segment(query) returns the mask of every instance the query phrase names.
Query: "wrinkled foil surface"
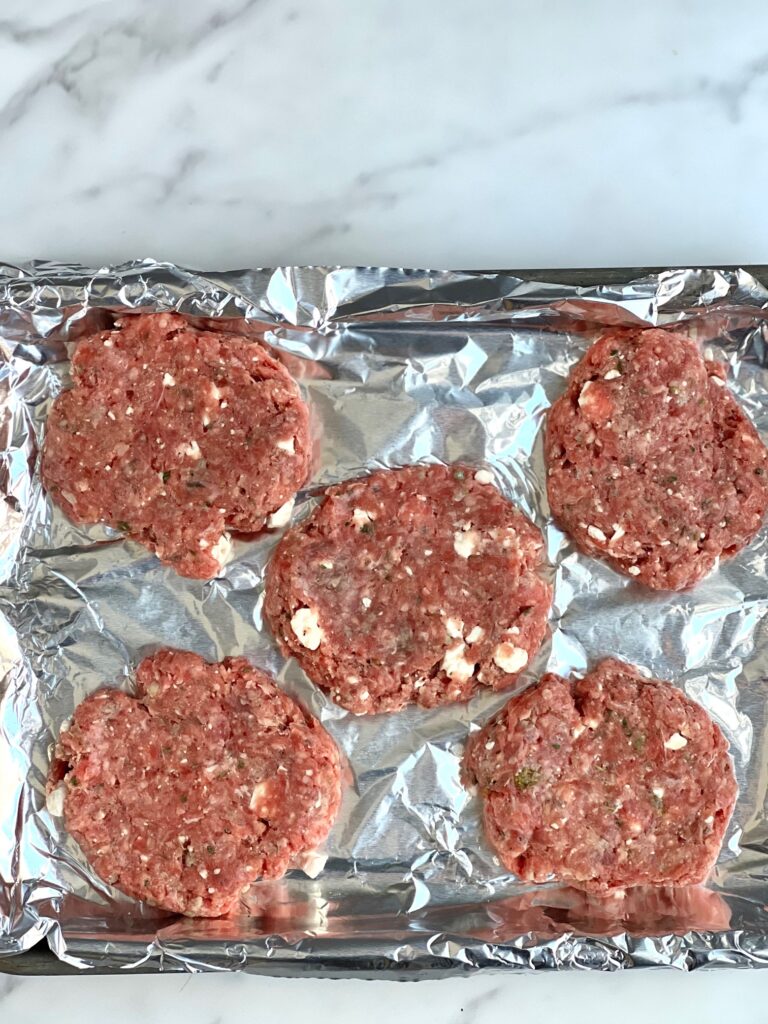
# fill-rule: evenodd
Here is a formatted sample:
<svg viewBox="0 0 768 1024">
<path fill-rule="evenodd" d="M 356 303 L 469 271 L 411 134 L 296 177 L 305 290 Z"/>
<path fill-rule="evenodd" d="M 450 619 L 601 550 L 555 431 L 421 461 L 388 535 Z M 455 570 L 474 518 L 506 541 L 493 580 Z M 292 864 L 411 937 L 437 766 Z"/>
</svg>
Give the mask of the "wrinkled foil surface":
<svg viewBox="0 0 768 1024">
<path fill-rule="evenodd" d="M 689 593 L 653 593 L 578 552 L 550 521 L 545 495 L 541 431 L 545 410 L 561 392 L 570 367 L 606 325 L 677 325 L 729 366 L 729 385 L 768 439 L 768 291 L 745 270 L 676 270 L 636 277 L 595 272 L 592 284 L 569 285 L 566 271 L 541 281 L 513 275 L 306 267 L 208 274 L 146 260 L 98 270 L 57 263 L 0 265 L 0 488 L 0 958 L 22 953 L 44 937 L 57 957 L 79 967 L 266 970 L 276 973 L 371 972 L 391 968 L 424 973 L 486 968 L 582 968 L 606 970 L 632 966 L 762 965 L 768 962 L 767 677 L 768 531 Z M 235 556 L 215 581 L 185 580 L 106 527 L 78 528 L 51 504 L 42 490 L 36 465 L 51 401 L 68 382 L 69 356 L 78 337 L 128 311 L 174 309 L 197 321 L 263 339 L 282 354 L 311 404 L 318 450 L 312 480 L 297 502 L 296 518 L 314 504 L 325 486 L 384 466 L 463 459 L 490 467 L 498 484 L 544 531 L 555 592 L 550 635 L 518 689 L 550 670 L 567 674 L 613 654 L 673 681 L 707 709 L 729 738 L 741 795 L 717 866 L 706 889 L 634 889 L 623 899 L 601 899 L 552 886 L 529 886 L 502 872 L 481 832 L 478 797 L 461 786 L 459 766 L 464 742 L 511 694 L 479 696 L 468 705 L 358 718 L 336 707 L 279 653 L 262 619 L 262 582 L 277 533 L 235 544 Z M 281 881 L 254 884 L 237 915 L 219 920 L 180 920 L 136 904 L 99 880 L 44 799 L 47 768 L 59 729 L 86 695 L 104 685 L 130 688 L 132 671 L 143 656 L 163 645 L 188 648 L 211 660 L 245 654 L 320 717 L 349 760 L 349 781 L 341 812 L 325 849 L 326 867 L 315 879 L 298 869 Z"/>
</svg>

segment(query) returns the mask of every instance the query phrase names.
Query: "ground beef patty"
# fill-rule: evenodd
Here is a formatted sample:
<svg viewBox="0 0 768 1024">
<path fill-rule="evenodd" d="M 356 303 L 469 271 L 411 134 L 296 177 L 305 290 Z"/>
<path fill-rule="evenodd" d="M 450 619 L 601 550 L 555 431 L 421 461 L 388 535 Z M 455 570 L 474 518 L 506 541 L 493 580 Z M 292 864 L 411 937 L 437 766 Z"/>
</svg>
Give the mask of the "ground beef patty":
<svg viewBox="0 0 768 1024">
<path fill-rule="evenodd" d="M 680 335 L 651 329 L 612 332 L 594 344 L 572 371 L 567 389 L 549 411 L 545 441 L 549 501 L 554 517 L 584 551 L 607 559 L 615 568 L 654 588 L 677 590 L 692 586 L 712 569 L 718 557 L 734 555 L 759 531 L 768 503 L 768 454 L 758 434 L 725 385 L 722 365 L 704 361 L 696 345 Z"/>
<path fill-rule="evenodd" d="M 511 700 L 497 717 L 470 739 L 465 756 L 465 776 L 480 785 L 487 834 L 505 867 L 527 881 L 541 882 L 551 877 L 580 888 L 599 891 L 640 885 L 693 884 L 705 880 L 717 857 L 736 798 L 736 783 L 724 736 L 702 708 L 669 683 L 644 679 L 635 668 L 609 658 L 581 680 L 570 682 L 554 674 L 546 674 L 539 684 Z"/>
<path fill-rule="evenodd" d="M 48 421 L 42 464 L 43 481 L 56 501 L 76 523 L 106 523 L 147 546 L 182 575 L 203 578 L 214 576 L 220 569 L 228 549 L 228 530 L 254 532 L 268 525 L 282 525 L 290 516 L 291 501 L 308 474 L 310 448 L 308 413 L 297 386 L 284 367 L 261 346 L 237 336 L 192 329 L 181 316 L 162 313 L 126 317 L 113 329 L 80 340 L 72 362 L 74 386 L 56 399 Z"/>
<path fill-rule="evenodd" d="M 144 660 L 138 668 L 136 697 L 111 689 L 97 691 L 78 706 L 68 729 L 61 734 L 50 776 L 51 800 L 62 802 L 67 827 L 100 877 L 134 898 L 189 916 L 218 916 L 232 910 L 244 890 L 257 878 L 280 878 L 296 858 L 326 840 L 340 801 L 340 760 L 336 746 L 321 726 L 242 657 L 211 665 L 193 653 L 164 650 Z"/>
<path fill-rule="evenodd" d="M 357 713 L 395 711 L 411 700 L 427 707 L 468 699 L 482 686 L 498 691 L 512 686 L 542 642 L 551 599 L 550 587 L 537 575 L 544 545 L 539 530 L 493 487 L 491 473 L 466 466 L 417 466 L 385 471 L 329 489 L 320 508 L 283 538 L 268 568 L 265 609 L 273 631 L 284 650 L 295 655 L 310 678 L 324 688 L 342 706 Z"/>
</svg>

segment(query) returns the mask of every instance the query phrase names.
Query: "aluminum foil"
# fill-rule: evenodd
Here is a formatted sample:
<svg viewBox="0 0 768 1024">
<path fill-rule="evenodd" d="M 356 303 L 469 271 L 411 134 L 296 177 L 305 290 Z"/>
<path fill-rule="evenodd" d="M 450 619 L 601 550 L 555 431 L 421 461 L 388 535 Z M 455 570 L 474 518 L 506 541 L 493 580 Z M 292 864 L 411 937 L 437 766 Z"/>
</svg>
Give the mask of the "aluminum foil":
<svg viewBox="0 0 768 1024">
<path fill-rule="evenodd" d="M 258 970 L 314 973 L 393 968 L 419 972 L 574 967 L 606 970 L 637 965 L 761 965 L 768 962 L 767 677 L 766 638 L 768 531 L 688 594 L 653 594 L 576 551 L 549 518 L 543 485 L 541 426 L 546 409 L 562 389 L 571 365 L 606 324 L 677 324 L 729 365 L 729 384 L 768 438 L 768 292 L 745 270 L 676 270 L 640 276 L 600 272 L 578 287 L 564 271 L 547 282 L 507 273 L 444 273 L 382 269 L 304 268 L 206 273 L 146 260 L 102 269 L 41 262 L 0 268 L 0 409 L 2 413 L 0 552 L 0 957 L 21 953 L 45 936 L 56 956 L 79 967 Z M 276 534 L 236 546 L 234 559 L 215 581 L 185 580 L 105 527 L 76 528 L 42 492 L 36 462 L 51 400 L 68 381 L 68 357 L 79 335 L 128 311 L 174 309 L 196 320 L 263 338 L 283 355 L 311 403 L 317 438 L 317 464 L 295 515 L 310 509 L 325 486 L 378 467 L 462 459 L 489 466 L 500 488 L 538 523 L 545 534 L 555 593 L 550 636 L 526 675 L 526 685 L 548 668 L 566 674 L 609 654 L 620 656 L 674 682 L 707 708 L 729 738 L 740 785 L 740 799 L 717 867 L 707 889 L 634 890 L 624 899 L 599 899 L 553 886 L 527 886 L 501 871 L 481 832 L 477 797 L 461 786 L 459 767 L 464 740 L 510 696 L 480 695 L 468 705 L 355 718 L 334 705 L 279 653 L 262 620 L 262 581 Z M 254 885 L 237 916 L 213 921 L 178 920 L 138 905 L 100 882 L 45 801 L 45 777 L 55 738 L 78 702 L 99 686 L 130 687 L 132 670 L 144 655 L 162 645 L 186 647 L 210 659 L 242 654 L 267 670 L 321 718 L 349 759 L 350 779 L 341 813 L 325 849 L 327 864 L 315 879 L 298 869 L 281 881 Z"/>
</svg>

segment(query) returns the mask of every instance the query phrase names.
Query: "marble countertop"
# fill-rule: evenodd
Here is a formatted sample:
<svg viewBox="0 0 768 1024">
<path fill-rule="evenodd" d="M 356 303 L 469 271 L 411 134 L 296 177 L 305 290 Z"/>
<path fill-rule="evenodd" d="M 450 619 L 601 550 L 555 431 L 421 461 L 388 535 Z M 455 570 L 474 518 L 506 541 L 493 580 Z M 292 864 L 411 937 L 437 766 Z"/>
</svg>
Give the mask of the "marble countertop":
<svg viewBox="0 0 768 1024">
<path fill-rule="evenodd" d="M 768 81 L 768 8 L 763 0 L 651 0 L 629 6 L 601 0 L 476 0 L 185 0 L 185 4 L 126 0 L 5 0 L 0 11 L 2 259 L 61 258 L 97 265 L 147 255 L 212 269 L 287 263 L 364 263 L 445 267 L 521 267 L 768 262 L 768 207 L 765 201 Z M 514 1015 L 525 1022 L 624 1020 L 764 1021 L 768 972 L 717 971 L 684 976 L 669 972 L 531 977 L 489 976 L 410 985 L 264 979 L 238 976 L 0 979 L 0 1018 L 10 1024 L 149 1020 L 208 1024 L 239 1019 L 332 1022 L 429 1020 L 481 1024 Z"/>
</svg>

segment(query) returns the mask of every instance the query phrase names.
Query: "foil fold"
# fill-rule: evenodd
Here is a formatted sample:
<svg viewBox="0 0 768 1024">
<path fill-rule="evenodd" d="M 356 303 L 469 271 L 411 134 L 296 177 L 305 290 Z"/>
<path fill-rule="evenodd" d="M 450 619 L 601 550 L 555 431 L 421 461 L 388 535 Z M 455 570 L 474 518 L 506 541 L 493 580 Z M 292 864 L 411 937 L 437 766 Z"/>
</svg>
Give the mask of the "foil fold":
<svg viewBox="0 0 768 1024">
<path fill-rule="evenodd" d="M 417 975 L 491 969 L 761 966 L 768 961 L 768 821 L 766 814 L 768 530 L 690 593 L 652 594 L 577 551 L 550 520 L 543 484 L 541 428 L 546 409 L 562 390 L 570 367 L 606 326 L 677 325 L 729 366 L 729 383 L 765 439 L 768 435 L 768 292 L 755 275 L 739 269 L 676 269 L 658 272 L 459 273 L 379 268 L 285 268 L 206 273 L 148 259 L 102 269 L 39 261 L 21 265 L 0 264 L 0 735 L 0 968 L 45 938 L 56 957 L 79 968 L 254 971 L 325 974 L 400 970 Z M 275 645 L 262 620 L 262 582 L 276 534 L 235 544 L 235 558 L 215 581 L 184 580 L 106 527 L 77 528 L 49 503 L 36 466 L 50 403 L 69 380 L 68 358 L 79 336 L 134 311 L 180 311 L 194 322 L 264 340 L 279 353 L 298 380 L 312 408 L 318 451 L 313 477 L 295 507 L 300 516 L 330 484 L 384 466 L 463 460 L 489 467 L 497 485 L 543 529 L 555 592 L 550 636 L 526 672 L 524 686 L 549 669 L 568 675 L 609 654 L 623 657 L 684 688 L 724 728 L 735 761 L 741 796 L 718 864 L 706 889 L 633 889 L 622 899 L 600 899 L 553 886 L 529 886 L 502 872 L 482 833 L 477 796 L 462 786 L 459 769 L 464 740 L 511 695 L 479 695 L 469 704 L 369 718 L 352 716 L 331 703 Z M 252 887 L 237 915 L 214 921 L 180 920 L 134 903 L 98 879 L 44 797 L 47 767 L 59 729 L 85 695 L 104 685 L 128 687 L 140 658 L 163 645 L 187 647 L 210 659 L 245 654 L 320 717 L 350 762 L 350 781 L 338 820 L 324 851 L 327 866 L 315 879 L 301 871 Z"/>
</svg>

